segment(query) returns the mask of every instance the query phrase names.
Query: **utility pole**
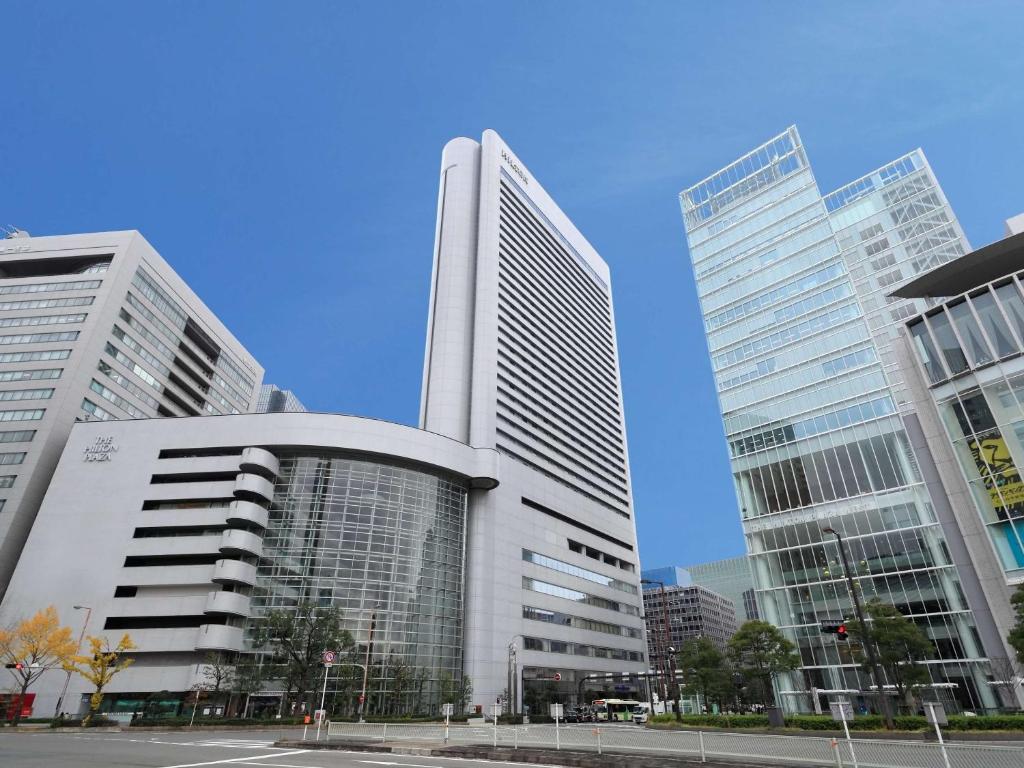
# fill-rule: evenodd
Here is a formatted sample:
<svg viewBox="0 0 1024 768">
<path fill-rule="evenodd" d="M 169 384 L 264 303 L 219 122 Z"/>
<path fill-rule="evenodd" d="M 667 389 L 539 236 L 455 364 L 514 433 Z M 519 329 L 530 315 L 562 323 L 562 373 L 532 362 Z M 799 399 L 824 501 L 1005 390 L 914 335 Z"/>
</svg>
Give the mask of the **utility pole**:
<svg viewBox="0 0 1024 768">
<path fill-rule="evenodd" d="M 641 579 L 641 585 L 647 584 L 658 585 L 661 600 L 662 616 L 662 654 L 660 659 L 662 675 L 662 698 L 667 702 L 669 689 L 668 678 L 670 665 L 669 658 L 670 649 L 669 618 L 665 585 L 663 581 L 648 579 Z"/>
<path fill-rule="evenodd" d="M 821 528 L 823 533 L 832 534 L 836 538 L 841 557 L 848 586 L 854 604 L 856 615 L 861 627 L 864 645 L 871 671 L 871 676 L 878 694 L 880 708 L 887 730 L 894 730 L 894 723 L 889 703 L 883 691 L 881 670 L 877 658 L 875 646 L 870 634 L 859 599 L 849 565 L 846 549 L 841 535 L 831 527 Z"/>
<path fill-rule="evenodd" d="M 72 607 L 76 610 L 85 610 L 86 614 L 78 640 L 76 648 L 76 655 L 81 654 L 81 647 L 88 624 L 91 616 L 92 608 L 87 606 L 76 605 Z M 59 698 L 58 699 L 54 716 L 59 717 L 61 713 L 61 709 L 68 689 L 72 673 L 70 667 L 66 673 L 66 678 Z"/>
<path fill-rule="evenodd" d="M 371 614 L 370 620 L 362 686 L 362 690 L 359 699 L 359 703 L 358 714 L 360 723 L 366 722 L 364 716 L 369 669 L 372 650 L 373 637 L 376 621 L 376 608 Z"/>
</svg>

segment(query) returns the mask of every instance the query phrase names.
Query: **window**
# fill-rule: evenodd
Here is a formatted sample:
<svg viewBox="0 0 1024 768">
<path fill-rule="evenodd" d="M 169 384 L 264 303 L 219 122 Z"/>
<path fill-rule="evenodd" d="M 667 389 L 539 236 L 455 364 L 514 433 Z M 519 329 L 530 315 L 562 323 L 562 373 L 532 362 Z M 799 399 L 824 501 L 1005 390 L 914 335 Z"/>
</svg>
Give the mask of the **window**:
<svg viewBox="0 0 1024 768">
<path fill-rule="evenodd" d="M 141 266 L 134 275 L 132 282 L 146 298 L 150 300 L 155 307 L 178 327 L 184 329 L 187 319 L 185 312 L 156 283 Z"/>
<path fill-rule="evenodd" d="M 4 353 L 0 354 L 0 363 L 45 361 L 66 359 L 69 357 L 71 350 L 66 349 L 62 350 L 43 350 L 27 352 Z"/>
<path fill-rule="evenodd" d="M 72 314 L 41 316 L 13 317 L 6 317 L 0 318 L 0 327 L 12 327 L 57 324 L 67 324 L 84 322 L 88 314 L 82 313 L 80 314 Z"/>
<path fill-rule="evenodd" d="M 90 388 L 99 395 L 123 410 L 130 416 L 137 418 L 143 418 L 147 415 L 137 408 L 124 398 L 111 390 L 93 378 L 90 384 Z"/>
<path fill-rule="evenodd" d="M 896 258 L 894 254 L 890 253 L 882 257 L 871 261 L 870 265 L 873 271 L 879 271 L 896 263 Z"/>
<path fill-rule="evenodd" d="M 23 463 L 26 456 L 26 452 L 8 452 L 6 453 L 0 453 L 0 465 L 14 465 Z"/>
<path fill-rule="evenodd" d="M 1006 319 L 1000 311 L 992 294 L 988 290 L 970 299 L 993 346 L 998 357 L 1005 357 L 1016 352 L 1017 348 Z"/>
<path fill-rule="evenodd" d="M 610 600 L 566 587 L 523 576 L 522 583 L 524 589 L 566 599 L 604 609 L 639 616 L 640 612 L 637 606 Z"/>
<path fill-rule="evenodd" d="M 114 598 L 128 598 L 135 597 L 137 594 L 138 586 L 116 586 L 114 594 Z"/>
<path fill-rule="evenodd" d="M 17 476 L 15 475 L 6 475 L 4 476 L 0 476 L 0 487 L 5 489 L 13 487 Z"/>
<path fill-rule="evenodd" d="M 993 357 L 983 336 L 979 325 L 972 312 L 968 303 L 965 301 L 949 307 L 948 312 L 952 318 L 974 366 L 980 366 L 992 362 Z"/>
<path fill-rule="evenodd" d="M 947 378 L 941 363 L 927 327 L 923 321 L 918 321 L 912 325 L 908 326 L 920 361 L 924 367 L 931 383 L 939 383 Z"/>
<path fill-rule="evenodd" d="M 943 311 L 927 318 L 935 339 L 946 363 L 949 371 L 954 375 L 967 370 L 967 360 L 954 333 L 947 313 Z"/>
<path fill-rule="evenodd" d="M 995 289 L 995 294 L 1011 323 L 1021 339 L 1024 339 L 1024 305 L 1015 284 L 1011 282 Z"/>
<path fill-rule="evenodd" d="M 19 370 L 11 371 L 0 371 L 0 382 L 47 379 L 56 379 L 60 377 L 63 369 L 56 369 Z"/>
<path fill-rule="evenodd" d="M 901 270 L 897 269 L 890 272 L 877 276 L 877 282 L 880 287 L 886 287 L 903 279 L 903 274 Z"/>
<path fill-rule="evenodd" d="M 0 421 L 40 420 L 45 413 L 45 409 L 36 409 L 34 410 L 14 410 L 0 411 Z"/>
<path fill-rule="evenodd" d="M 523 606 L 522 613 L 524 619 L 539 621 L 591 631 L 634 638 L 639 638 L 641 634 L 639 629 L 585 618 L 554 611 L 527 606 Z"/>
<path fill-rule="evenodd" d="M 906 304 L 891 311 L 890 316 L 894 322 L 898 322 L 916 314 L 916 310 L 912 304 Z"/>
<path fill-rule="evenodd" d="M 73 341 L 77 339 L 79 335 L 78 331 L 60 332 L 11 335 L 0 335 L 0 345 L 5 345 L 27 343 L 40 343 L 62 341 Z"/>
<path fill-rule="evenodd" d="M 869 240 L 879 235 L 884 231 L 882 225 L 877 223 L 859 232 L 862 241 Z"/>
<path fill-rule="evenodd" d="M 43 309 L 62 307 L 81 306 L 88 306 L 93 304 L 95 297 L 89 296 L 84 297 L 72 297 L 49 299 L 27 300 L 0 302 L 0 311 L 14 310 Z"/>
<path fill-rule="evenodd" d="M 85 280 L 83 281 L 74 281 L 50 283 L 29 284 L 5 286 L 0 286 L 0 295 L 7 295 L 21 293 L 30 293 L 64 291 L 100 288 L 102 280 Z"/>
<path fill-rule="evenodd" d="M 31 442 L 36 432 L 35 430 L 16 430 L 14 431 L 0 431 L 0 443 L 13 442 Z"/>
<path fill-rule="evenodd" d="M 53 395 L 54 389 L 48 388 L 46 389 L 5 390 L 0 391 L 0 401 L 11 401 L 41 399 L 50 399 Z"/>
<path fill-rule="evenodd" d="M 126 376 L 123 375 L 109 365 L 109 364 L 102 360 L 98 363 L 98 370 L 123 387 L 137 397 L 146 404 L 155 409 L 159 407 L 160 404 L 158 400 L 150 395 Z"/>
<path fill-rule="evenodd" d="M 85 411 L 92 416 L 100 420 L 112 420 L 117 418 L 115 416 L 102 408 L 98 406 L 87 398 L 84 398 L 81 409 Z"/>
<path fill-rule="evenodd" d="M 883 238 L 875 242 L 869 244 L 865 246 L 865 254 L 870 257 L 883 251 L 890 247 L 889 242 L 887 238 Z M 890 254 L 879 261 L 884 261 L 889 260 L 887 264 L 882 264 L 883 267 L 896 262 L 895 255 Z M 873 268 L 877 269 L 881 267 L 874 267 L 875 262 L 872 263 Z"/>
<path fill-rule="evenodd" d="M 614 579 L 611 577 L 570 564 L 523 548 L 522 552 L 523 560 L 529 562 L 606 586 L 631 594 L 638 594 L 636 585 Z"/>
</svg>

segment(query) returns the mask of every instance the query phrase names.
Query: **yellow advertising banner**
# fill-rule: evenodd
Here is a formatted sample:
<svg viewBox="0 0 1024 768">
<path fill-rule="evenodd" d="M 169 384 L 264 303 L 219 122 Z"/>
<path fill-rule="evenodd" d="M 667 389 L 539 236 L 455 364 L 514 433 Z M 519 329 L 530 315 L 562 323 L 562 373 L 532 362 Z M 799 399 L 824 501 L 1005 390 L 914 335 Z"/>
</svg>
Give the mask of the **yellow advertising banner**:
<svg viewBox="0 0 1024 768">
<path fill-rule="evenodd" d="M 1009 515 L 1014 513 L 1019 514 L 1024 507 L 1024 483 L 1004 440 L 999 432 L 993 432 L 984 437 L 968 440 L 967 444 L 995 509 Z"/>
</svg>

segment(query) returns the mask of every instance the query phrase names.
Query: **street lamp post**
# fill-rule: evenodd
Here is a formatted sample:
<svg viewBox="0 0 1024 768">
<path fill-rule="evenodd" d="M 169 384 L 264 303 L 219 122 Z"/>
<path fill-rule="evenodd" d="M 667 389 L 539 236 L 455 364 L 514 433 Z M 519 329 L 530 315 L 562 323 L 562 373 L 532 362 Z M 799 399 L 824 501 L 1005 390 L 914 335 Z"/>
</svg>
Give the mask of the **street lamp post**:
<svg viewBox="0 0 1024 768">
<path fill-rule="evenodd" d="M 671 646 L 668 648 L 669 654 L 669 667 L 675 699 L 675 713 L 677 721 L 681 721 L 681 693 L 679 683 L 676 677 L 675 658 L 676 648 Z"/>
<path fill-rule="evenodd" d="M 871 639 L 852 575 L 846 550 L 842 537 L 837 531 L 830 527 L 821 528 L 823 533 L 832 534 L 836 538 L 842 561 L 845 575 L 857 617 L 861 627 L 864 646 L 870 667 L 872 679 L 876 688 L 881 711 L 887 730 L 894 730 L 894 724 L 888 701 L 883 690 L 881 670 L 878 662 L 874 643 Z"/>
<path fill-rule="evenodd" d="M 81 646 L 91 615 L 92 608 L 87 606 L 77 605 L 73 605 L 74 610 L 86 610 L 86 616 L 81 629 L 76 648 L 76 655 L 80 654 L 81 650 Z M 66 678 L 59 698 L 58 699 L 54 716 L 59 717 L 61 709 L 69 684 L 72 673 L 70 668 L 66 670 Z"/>
</svg>

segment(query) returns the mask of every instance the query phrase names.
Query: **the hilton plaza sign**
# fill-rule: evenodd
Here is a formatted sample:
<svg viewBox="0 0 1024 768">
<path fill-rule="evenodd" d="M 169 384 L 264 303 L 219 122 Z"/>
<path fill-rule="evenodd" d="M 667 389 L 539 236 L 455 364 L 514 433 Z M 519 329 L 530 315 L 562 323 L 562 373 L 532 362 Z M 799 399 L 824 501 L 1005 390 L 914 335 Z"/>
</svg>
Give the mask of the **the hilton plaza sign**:
<svg viewBox="0 0 1024 768">
<path fill-rule="evenodd" d="M 89 462 L 106 462 L 111 460 L 112 454 L 118 450 L 113 437 L 97 437 L 94 442 L 84 448 L 84 461 Z"/>
</svg>

